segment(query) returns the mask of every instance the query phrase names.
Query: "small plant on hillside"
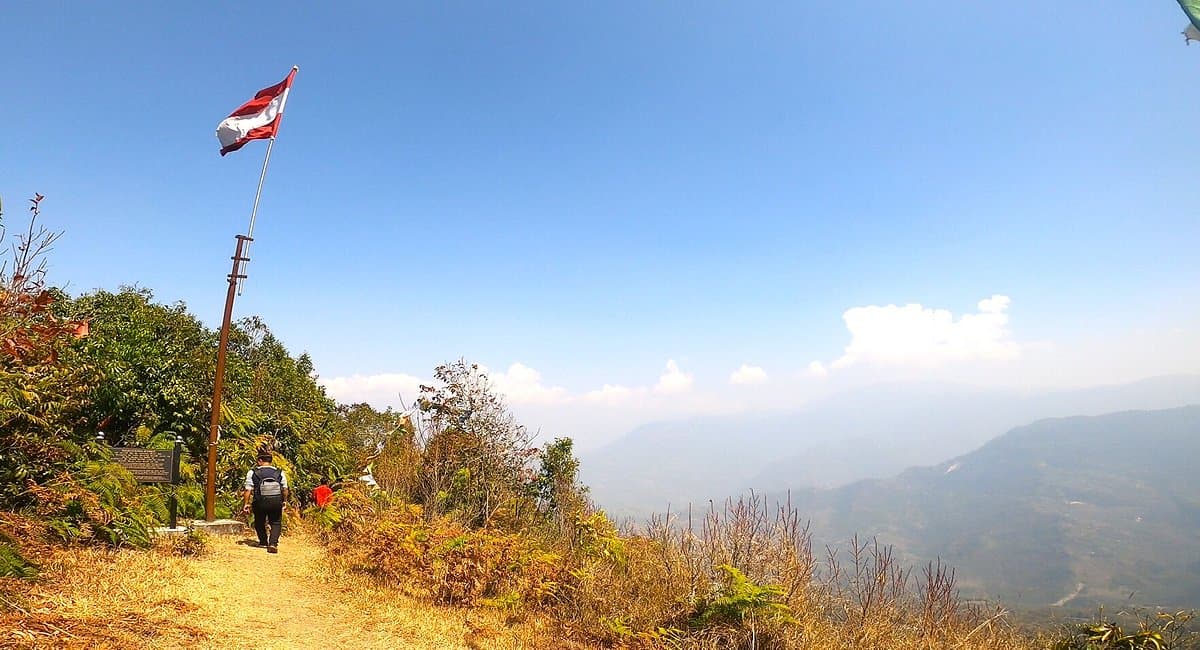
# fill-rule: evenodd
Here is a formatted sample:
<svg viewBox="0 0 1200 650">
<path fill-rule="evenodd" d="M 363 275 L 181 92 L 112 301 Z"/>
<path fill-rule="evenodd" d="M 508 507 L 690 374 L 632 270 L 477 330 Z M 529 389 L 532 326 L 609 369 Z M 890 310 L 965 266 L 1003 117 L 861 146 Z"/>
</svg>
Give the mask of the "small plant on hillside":
<svg viewBox="0 0 1200 650">
<path fill-rule="evenodd" d="M 1193 612 L 1180 611 L 1175 613 L 1163 612 L 1141 617 L 1137 631 L 1127 631 L 1116 622 L 1104 620 L 1102 611 L 1095 622 L 1075 626 L 1051 646 L 1053 650 L 1187 650 L 1200 647 L 1200 635 L 1187 629 L 1194 616 Z"/>
<path fill-rule="evenodd" d="M 29 579 L 35 577 L 38 572 L 37 566 L 32 562 L 24 557 L 10 538 L 0 533 L 0 578 L 8 577 Z"/>
<path fill-rule="evenodd" d="M 601 509 L 589 514 L 575 514 L 572 523 L 572 550 L 586 560 L 598 560 L 607 561 L 623 567 L 628 559 L 625 543 L 617 529 Z"/>
<path fill-rule="evenodd" d="M 342 517 L 341 511 L 335 504 L 328 504 L 323 507 L 314 505 L 307 508 L 303 511 L 303 518 L 319 530 L 327 532 L 332 530 L 341 521 Z"/>
<path fill-rule="evenodd" d="M 196 557 L 205 554 L 209 547 L 208 535 L 203 531 L 195 529 L 189 529 L 184 534 L 168 537 L 168 547 L 171 554 L 180 557 Z"/>
<path fill-rule="evenodd" d="M 700 601 L 690 621 L 693 627 L 702 628 L 714 626 L 738 627 L 747 622 L 760 621 L 794 623 L 789 607 L 782 601 L 786 594 L 784 589 L 777 585 L 760 585 L 750 580 L 738 568 L 728 565 L 721 565 L 716 568 L 721 571 L 724 578 L 711 595 Z"/>
</svg>

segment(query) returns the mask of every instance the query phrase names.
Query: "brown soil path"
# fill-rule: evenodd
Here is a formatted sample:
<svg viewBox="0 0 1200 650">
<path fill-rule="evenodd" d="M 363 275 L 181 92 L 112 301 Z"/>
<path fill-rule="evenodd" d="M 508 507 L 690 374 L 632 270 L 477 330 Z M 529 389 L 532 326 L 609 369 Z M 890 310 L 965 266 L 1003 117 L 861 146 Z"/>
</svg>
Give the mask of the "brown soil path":
<svg viewBox="0 0 1200 650">
<path fill-rule="evenodd" d="M 489 614 L 435 607 L 336 574 L 329 568 L 322 549 L 304 535 L 290 535 L 281 540 L 279 554 L 268 554 L 264 549 L 246 545 L 248 540 L 217 536 L 210 538 L 210 552 L 195 560 L 193 573 L 184 579 L 181 591 L 197 608 L 188 615 L 189 623 L 206 631 L 211 648 L 290 648 L 294 649 L 367 648 L 527 648 L 494 620 L 482 620 Z"/>
</svg>

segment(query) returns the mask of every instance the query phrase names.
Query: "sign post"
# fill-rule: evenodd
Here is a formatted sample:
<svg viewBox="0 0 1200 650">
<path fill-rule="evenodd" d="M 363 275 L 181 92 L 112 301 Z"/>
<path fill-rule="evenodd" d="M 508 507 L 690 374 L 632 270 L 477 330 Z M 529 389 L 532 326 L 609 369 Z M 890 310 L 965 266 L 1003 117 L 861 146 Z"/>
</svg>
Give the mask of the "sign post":
<svg viewBox="0 0 1200 650">
<path fill-rule="evenodd" d="M 177 434 L 174 441 L 173 454 L 173 462 L 172 487 L 169 499 L 169 519 L 168 526 L 173 530 L 178 527 L 178 506 L 176 492 L 180 477 L 179 476 L 180 459 L 183 440 L 181 436 Z"/>
<path fill-rule="evenodd" d="M 159 450 L 131 447 L 110 447 L 113 461 L 128 470 L 139 483 L 177 485 L 179 481 L 179 469 L 183 439 L 177 434 L 172 450 Z M 177 528 L 177 518 L 178 506 L 174 486 L 169 497 L 169 528 Z M 104 432 L 97 432 L 96 441 L 103 444 L 105 441 Z"/>
<path fill-rule="evenodd" d="M 111 447 L 113 461 L 120 465 L 130 472 L 139 483 L 164 483 L 171 484 L 175 483 L 177 472 L 176 464 L 177 452 L 173 450 L 159 450 L 130 447 Z"/>
</svg>

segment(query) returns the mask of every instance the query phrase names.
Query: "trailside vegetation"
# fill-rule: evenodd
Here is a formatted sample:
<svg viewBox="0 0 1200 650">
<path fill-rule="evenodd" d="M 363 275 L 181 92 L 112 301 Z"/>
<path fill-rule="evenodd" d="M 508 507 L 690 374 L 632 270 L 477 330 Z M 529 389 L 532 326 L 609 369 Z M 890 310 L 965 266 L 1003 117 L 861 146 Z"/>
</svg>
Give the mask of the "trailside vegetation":
<svg viewBox="0 0 1200 650">
<path fill-rule="evenodd" d="M 208 425 L 217 336 L 181 304 L 159 304 L 148 289 L 131 287 L 71 296 L 47 282 L 48 256 L 60 234 L 41 225 L 43 196 L 30 199 L 27 220 L 13 230 L 0 212 L 0 245 L 9 245 L 9 254 L 0 265 L 0 510 L 43 521 L 45 536 L 62 543 L 144 547 L 150 544 L 152 528 L 166 523 L 166 500 L 174 492 L 184 519 L 203 514 L 203 471 L 208 445 Z M 361 405 L 352 413 L 324 394 L 308 355 L 292 355 L 259 318 L 238 320 L 232 332 L 221 418 L 222 434 L 218 449 L 218 516 L 230 516 L 236 509 L 244 473 L 260 450 L 272 451 L 298 494 L 305 494 L 324 477 L 337 479 L 354 474 L 377 449 L 368 431 L 370 421 L 392 417 Z M 177 437 L 184 442 L 180 485 L 139 486 L 128 472 L 110 461 L 109 445 L 170 449 Z M 15 575 L 29 572 L 17 549 L 0 536 L 0 571 Z"/>
<path fill-rule="evenodd" d="M 312 509 L 310 519 L 337 565 L 408 593 L 445 605 L 502 609 L 512 621 L 541 620 L 548 636 L 530 641 L 537 647 L 573 642 L 606 646 L 696 648 L 1033 648 L 1033 641 L 1011 626 L 1005 612 L 960 604 L 950 568 L 934 564 L 915 574 L 895 561 L 890 548 L 853 539 L 851 553 L 814 556 L 807 527 L 792 507 L 771 508 L 754 495 L 703 512 L 654 518 L 647 525 L 622 531 L 588 500 L 568 438 L 534 447 L 479 367 L 461 360 L 436 369 L 437 385 L 425 387 L 412 413 L 381 439 L 374 465 L 382 490 L 350 485 L 336 492 L 330 506 Z"/>
</svg>

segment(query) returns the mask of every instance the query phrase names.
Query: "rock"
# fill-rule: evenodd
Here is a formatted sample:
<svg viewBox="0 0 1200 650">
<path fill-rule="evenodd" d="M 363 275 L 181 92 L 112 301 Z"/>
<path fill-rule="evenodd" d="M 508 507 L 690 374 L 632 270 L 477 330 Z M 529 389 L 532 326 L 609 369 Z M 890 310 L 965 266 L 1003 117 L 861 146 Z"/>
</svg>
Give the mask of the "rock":
<svg viewBox="0 0 1200 650">
<path fill-rule="evenodd" d="M 191 527 L 197 530 L 200 530 L 210 534 L 229 535 L 242 535 L 245 531 L 245 525 L 243 522 L 229 519 L 218 519 L 211 522 L 196 520 L 192 522 Z"/>
</svg>

